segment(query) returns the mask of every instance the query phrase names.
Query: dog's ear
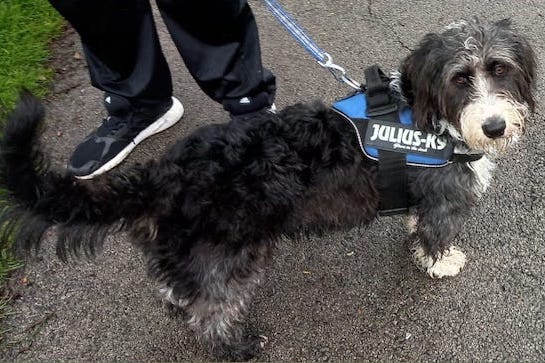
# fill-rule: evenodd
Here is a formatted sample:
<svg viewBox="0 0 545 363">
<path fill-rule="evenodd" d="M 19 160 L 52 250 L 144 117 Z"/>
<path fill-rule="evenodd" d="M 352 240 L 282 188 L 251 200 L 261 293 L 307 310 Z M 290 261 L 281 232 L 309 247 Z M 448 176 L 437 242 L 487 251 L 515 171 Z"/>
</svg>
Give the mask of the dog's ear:
<svg viewBox="0 0 545 363">
<path fill-rule="evenodd" d="M 536 70 L 536 56 L 527 38 L 522 35 L 516 33 L 512 27 L 512 23 L 510 18 L 505 18 L 493 23 L 493 27 L 495 27 L 495 31 L 499 33 L 499 38 L 507 39 L 520 72 L 520 76 L 516 81 L 523 99 L 528 105 L 533 112 L 535 105 L 534 93 Z"/>
<path fill-rule="evenodd" d="M 517 59 L 517 62 L 520 66 L 521 78 L 519 82 L 519 88 L 524 101 L 526 101 L 531 111 L 533 112 L 535 108 L 535 101 L 534 94 L 536 71 L 536 56 L 528 40 L 523 35 L 514 34 L 514 53 Z"/>
<path fill-rule="evenodd" d="M 436 121 L 440 115 L 437 114 L 438 106 L 438 84 L 440 81 L 440 75 L 442 63 L 438 62 L 441 57 L 440 52 L 442 42 L 441 37 L 437 34 L 428 34 L 421 41 L 417 49 L 405 58 L 401 66 L 401 88 L 403 95 L 407 100 L 413 111 L 413 121 L 418 128 L 425 131 L 434 131 Z"/>
</svg>

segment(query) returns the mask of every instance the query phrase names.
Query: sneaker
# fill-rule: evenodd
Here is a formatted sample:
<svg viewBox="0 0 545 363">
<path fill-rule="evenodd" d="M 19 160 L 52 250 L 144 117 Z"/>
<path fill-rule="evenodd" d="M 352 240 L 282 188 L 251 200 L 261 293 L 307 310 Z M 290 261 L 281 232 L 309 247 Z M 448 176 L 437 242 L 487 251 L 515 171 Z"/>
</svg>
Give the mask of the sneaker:
<svg viewBox="0 0 545 363">
<path fill-rule="evenodd" d="M 265 109 L 270 113 L 275 114 L 277 113 L 277 108 L 275 104 L 276 103 L 272 103 L 272 105 Z"/>
<path fill-rule="evenodd" d="M 252 96 L 247 96 L 240 98 L 229 98 L 222 100 L 222 104 L 225 110 L 229 112 L 232 116 L 236 117 L 240 115 L 249 114 L 262 111 L 266 109 L 274 108 L 273 99 L 272 101 L 273 95 L 266 92 L 262 92 Z"/>
<path fill-rule="evenodd" d="M 86 137 L 84 141 L 77 146 L 70 159 L 67 170 L 77 178 L 84 179 L 90 179 L 111 169 L 120 164 L 141 141 L 172 126 L 181 119 L 185 110 L 178 99 L 172 97 L 172 102 L 152 110 L 144 110 L 137 112 L 132 111 L 125 100 L 108 95 L 105 100 L 105 105 L 109 115 L 98 128 Z"/>
<path fill-rule="evenodd" d="M 232 114 L 231 112 L 230 116 L 232 120 L 250 120 L 261 115 L 267 115 L 275 114 L 277 113 L 277 109 L 274 103 L 271 106 L 254 111 L 245 113 L 237 114 Z"/>
</svg>

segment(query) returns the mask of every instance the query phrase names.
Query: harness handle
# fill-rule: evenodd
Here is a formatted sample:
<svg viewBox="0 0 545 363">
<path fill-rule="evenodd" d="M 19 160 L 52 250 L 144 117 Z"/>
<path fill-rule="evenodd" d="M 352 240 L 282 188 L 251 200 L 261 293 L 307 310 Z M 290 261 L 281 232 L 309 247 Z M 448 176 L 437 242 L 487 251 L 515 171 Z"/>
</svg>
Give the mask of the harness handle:
<svg viewBox="0 0 545 363">
<path fill-rule="evenodd" d="M 379 66 L 375 64 L 365 69 L 364 73 L 366 82 L 366 94 L 368 105 L 368 116 L 374 116 L 393 113 L 398 109 L 398 105 L 397 101 L 393 100 L 391 94 L 389 86 L 390 79 L 382 70 Z M 394 121 L 397 122 L 397 114 Z"/>
</svg>

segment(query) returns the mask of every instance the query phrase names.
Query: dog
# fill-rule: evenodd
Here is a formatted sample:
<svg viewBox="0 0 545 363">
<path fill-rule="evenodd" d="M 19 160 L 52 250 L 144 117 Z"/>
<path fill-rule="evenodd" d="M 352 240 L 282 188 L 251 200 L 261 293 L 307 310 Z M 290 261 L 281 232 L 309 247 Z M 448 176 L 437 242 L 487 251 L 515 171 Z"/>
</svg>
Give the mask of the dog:
<svg viewBox="0 0 545 363">
<path fill-rule="evenodd" d="M 23 251 L 37 249 L 44 232 L 53 225 L 58 229 L 58 255 L 64 259 L 83 253 L 92 255 L 99 250 L 106 236 L 121 229 L 129 231 L 135 244 L 142 250 L 150 277 L 157 282 L 164 299 L 187 314 L 187 321 L 199 339 L 215 358 L 244 361 L 259 353 L 263 346 L 263 337 L 245 334 L 243 324 L 252 295 L 264 278 L 264 270 L 280 237 L 348 229 L 367 225 L 377 218 L 381 196 L 377 183 L 378 165 L 362 154 L 352 128 L 340 115 L 320 102 L 292 105 L 277 113 L 260 112 L 222 124 L 206 125 L 178 142 L 161 158 L 86 180 L 77 179 L 53 167 L 39 145 L 39 126 L 44 116 L 44 109 L 36 99 L 26 93 L 8 119 L 0 144 L 1 184 L 10 194 L 0 221 L 4 237 L 11 236 Z M 508 19 L 489 24 L 470 20 L 453 23 L 439 33 L 428 34 L 403 61 L 390 87 L 412 108 L 414 120 L 419 129 L 448 136 L 455 141 L 457 151 L 484 154 L 478 161 L 453 163 L 441 168 L 410 168 L 409 173 L 409 191 L 414 202 L 409 217 L 414 259 L 419 267 L 435 278 L 458 275 L 465 262 L 464 253 L 452 244 L 469 211 L 489 185 L 495 158 L 510 149 L 524 133 L 525 122 L 534 109 L 535 56 L 528 41 L 512 29 Z"/>
</svg>

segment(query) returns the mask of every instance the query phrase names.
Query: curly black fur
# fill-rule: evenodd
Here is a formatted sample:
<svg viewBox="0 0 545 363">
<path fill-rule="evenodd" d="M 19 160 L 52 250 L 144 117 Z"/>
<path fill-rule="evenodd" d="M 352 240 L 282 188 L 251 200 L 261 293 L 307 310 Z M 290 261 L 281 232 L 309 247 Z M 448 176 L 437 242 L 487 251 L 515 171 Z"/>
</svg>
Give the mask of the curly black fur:
<svg viewBox="0 0 545 363">
<path fill-rule="evenodd" d="M 128 229 L 147 257 L 150 276 L 171 289 L 176 299 L 201 319 L 215 320 L 208 312 L 199 313 L 204 305 L 226 304 L 232 299 L 249 298 L 249 287 L 257 283 L 276 239 L 283 234 L 297 234 L 303 231 L 318 232 L 367 224 L 375 217 L 379 197 L 373 183 L 376 166 L 360 156 L 357 143 L 346 123 L 322 104 L 291 106 L 277 115 L 265 113 L 221 125 L 206 126 L 175 145 L 162 159 L 135 166 L 124 172 L 115 172 L 89 180 L 77 180 L 63 172 L 51 169 L 40 152 L 38 128 L 44 111 L 37 100 L 26 93 L 8 121 L 0 147 L 2 183 L 11 194 L 11 207 L 2 216 L 3 233 L 11 235 L 15 229 L 16 245 L 26 249 L 39 243 L 41 235 L 49 226 L 57 225 L 59 237 L 58 252 L 65 259 L 68 254 L 95 253 L 112 226 Z M 224 339 L 231 352 L 236 350 L 229 341 L 240 338 L 233 325 L 220 337 L 210 337 L 215 346 Z M 195 323 L 201 335 L 208 334 L 209 321 Z"/>
<path fill-rule="evenodd" d="M 145 255 L 150 276 L 159 283 L 165 299 L 185 311 L 196 334 L 216 357 L 230 359 L 248 359 L 262 349 L 259 337 L 245 335 L 241 323 L 246 315 L 249 301 L 260 282 L 276 241 L 283 235 L 291 236 L 306 233 L 318 233 L 367 225 L 376 218 L 380 199 L 376 181 L 377 165 L 362 155 L 351 125 L 321 103 L 293 105 L 276 114 L 259 113 L 227 123 L 203 127 L 174 145 L 163 158 L 87 180 L 79 180 L 49 166 L 40 149 L 38 131 L 44 112 L 38 100 L 24 93 L 17 108 L 9 117 L 0 145 L 0 183 L 10 194 L 0 219 L 3 237 L 14 236 L 16 245 L 25 250 L 38 246 L 43 232 L 52 225 L 58 228 L 58 254 L 65 259 L 70 255 L 93 254 L 100 249 L 107 234 L 116 229 L 128 230 Z M 475 163 L 460 163 L 437 169 L 411 168 L 409 174 L 410 191 L 418 223 L 413 233 L 426 258 L 437 261 L 447 252 L 467 213 L 485 187 Z M 405 93 L 418 98 L 419 86 L 413 74 L 403 74 Z M 418 49 L 412 56 L 423 57 L 431 51 Z M 454 128 L 457 120 L 447 120 Z M 441 93 L 436 91 L 432 97 L 440 97 Z M 434 110 L 441 117 L 441 110 Z"/>
</svg>

